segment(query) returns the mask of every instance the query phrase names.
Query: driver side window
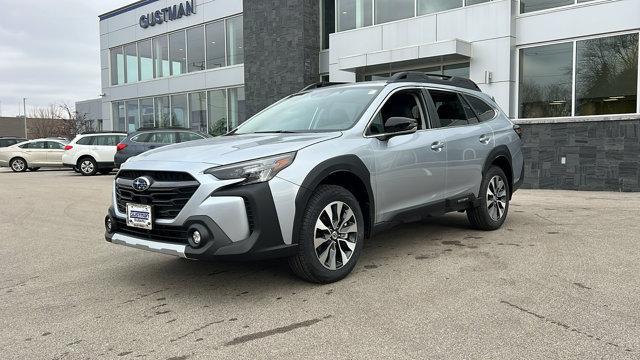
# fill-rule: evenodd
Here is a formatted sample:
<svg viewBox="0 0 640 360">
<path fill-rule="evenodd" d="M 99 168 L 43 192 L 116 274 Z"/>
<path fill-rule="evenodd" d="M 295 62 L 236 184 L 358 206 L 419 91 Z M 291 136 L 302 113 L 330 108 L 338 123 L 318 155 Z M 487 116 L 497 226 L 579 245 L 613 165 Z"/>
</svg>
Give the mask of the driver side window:
<svg viewBox="0 0 640 360">
<path fill-rule="evenodd" d="M 393 117 L 405 117 L 417 120 L 418 130 L 424 129 L 424 119 L 420 97 L 416 91 L 401 91 L 392 95 L 386 102 L 381 109 L 375 116 L 372 121 L 367 132 L 367 135 L 374 135 L 385 134 L 389 131 L 385 130 L 385 125 L 388 120 Z"/>
</svg>

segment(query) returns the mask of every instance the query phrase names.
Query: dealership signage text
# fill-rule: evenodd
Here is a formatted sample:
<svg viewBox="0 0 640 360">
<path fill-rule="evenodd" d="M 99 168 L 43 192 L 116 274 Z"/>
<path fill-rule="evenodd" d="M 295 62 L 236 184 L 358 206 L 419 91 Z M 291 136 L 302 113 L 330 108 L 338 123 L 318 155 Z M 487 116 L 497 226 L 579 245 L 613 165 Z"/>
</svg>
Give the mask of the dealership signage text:
<svg viewBox="0 0 640 360">
<path fill-rule="evenodd" d="M 190 16 L 191 14 L 195 14 L 195 7 L 194 0 L 189 0 L 182 3 L 164 8 L 141 16 L 139 20 L 139 23 L 142 28 L 146 28 L 169 21 L 181 18 L 184 16 Z"/>
</svg>

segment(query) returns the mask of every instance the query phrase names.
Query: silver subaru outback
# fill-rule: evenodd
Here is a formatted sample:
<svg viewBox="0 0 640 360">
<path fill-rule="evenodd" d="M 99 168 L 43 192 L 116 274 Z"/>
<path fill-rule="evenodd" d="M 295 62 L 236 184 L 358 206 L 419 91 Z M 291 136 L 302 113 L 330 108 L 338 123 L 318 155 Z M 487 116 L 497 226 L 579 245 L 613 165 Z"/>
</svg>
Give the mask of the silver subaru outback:
<svg viewBox="0 0 640 360">
<path fill-rule="evenodd" d="M 141 154 L 123 164 L 114 181 L 113 202 L 105 219 L 106 241 L 113 243 L 193 259 L 257 259 L 278 257 L 287 258 L 294 273 L 310 282 L 327 283 L 343 279 L 353 270 L 363 250 L 363 242 L 380 230 L 397 224 L 454 211 L 466 211 L 470 224 L 481 231 L 499 229 L 506 219 L 512 194 L 523 181 L 523 159 L 520 127 L 512 123 L 491 98 L 485 94 L 471 80 L 406 72 L 397 74 L 387 81 L 350 84 L 315 84 L 267 108 L 224 136 L 168 146 Z"/>
</svg>

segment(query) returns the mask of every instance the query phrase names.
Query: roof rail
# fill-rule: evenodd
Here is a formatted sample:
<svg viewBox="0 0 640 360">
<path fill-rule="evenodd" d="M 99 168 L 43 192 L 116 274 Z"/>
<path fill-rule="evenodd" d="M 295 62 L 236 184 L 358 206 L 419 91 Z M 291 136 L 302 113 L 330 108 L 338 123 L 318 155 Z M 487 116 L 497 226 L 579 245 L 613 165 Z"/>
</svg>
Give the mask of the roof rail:
<svg viewBox="0 0 640 360">
<path fill-rule="evenodd" d="M 476 91 L 481 91 L 476 83 L 469 79 L 444 75 L 423 73 L 419 72 L 401 72 L 393 75 L 386 83 L 407 82 L 418 82 L 429 83 L 453 86 L 464 88 Z"/>
<path fill-rule="evenodd" d="M 318 82 L 307 86 L 300 90 L 300 92 L 311 90 L 319 88 L 327 87 L 337 85 L 339 85 L 348 84 L 344 82 Z"/>
<path fill-rule="evenodd" d="M 118 134 L 126 134 L 126 132 L 122 131 L 90 131 L 86 132 L 83 132 L 76 135 L 86 135 L 103 134 L 115 133 Z"/>
<path fill-rule="evenodd" d="M 164 127 L 160 128 L 156 127 L 141 127 L 136 129 L 135 132 L 142 131 L 152 131 L 156 130 L 161 131 L 166 130 L 164 131 L 177 130 L 191 130 L 190 128 L 177 126 L 170 126 L 168 127 Z"/>
</svg>

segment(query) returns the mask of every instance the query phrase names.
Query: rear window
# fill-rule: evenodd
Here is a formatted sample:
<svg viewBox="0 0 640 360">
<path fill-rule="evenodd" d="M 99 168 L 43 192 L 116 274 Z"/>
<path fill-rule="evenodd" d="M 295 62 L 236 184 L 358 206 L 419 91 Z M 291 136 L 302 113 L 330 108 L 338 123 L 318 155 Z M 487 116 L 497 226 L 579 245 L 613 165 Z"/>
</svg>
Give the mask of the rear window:
<svg viewBox="0 0 640 360">
<path fill-rule="evenodd" d="M 198 134 L 190 132 L 179 132 L 180 142 L 185 142 L 190 141 L 203 139 L 204 137 Z"/>
<path fill-rule="evenodd" d="M 490 120 L 494 118 L 497 112 L 492 107 L 482 100 L 474 96 L 464 95 L 465 98 L 469 103 L 475 112 L 478 116 L 478 117 L 481 122 Z"/>
</svg>

